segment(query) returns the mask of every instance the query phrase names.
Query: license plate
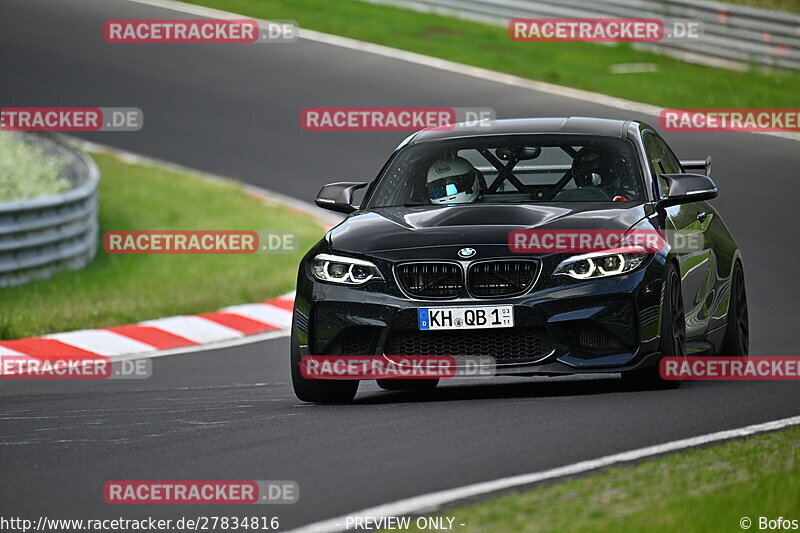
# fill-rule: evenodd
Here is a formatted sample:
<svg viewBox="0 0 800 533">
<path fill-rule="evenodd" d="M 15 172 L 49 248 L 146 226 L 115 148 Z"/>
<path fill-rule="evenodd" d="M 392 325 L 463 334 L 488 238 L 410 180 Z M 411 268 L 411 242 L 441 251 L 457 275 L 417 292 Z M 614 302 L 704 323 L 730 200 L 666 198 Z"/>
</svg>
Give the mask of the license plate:
<svg viewBox="0 0 800 533">
<path fill-rule="evenodd" d="M 513 306 L 451 307 L 418 308 L 418 324 L 420 330 L 479 329 L 486 328 L 506 328 L 514 326 L 513 311 Z"/>
</svg>

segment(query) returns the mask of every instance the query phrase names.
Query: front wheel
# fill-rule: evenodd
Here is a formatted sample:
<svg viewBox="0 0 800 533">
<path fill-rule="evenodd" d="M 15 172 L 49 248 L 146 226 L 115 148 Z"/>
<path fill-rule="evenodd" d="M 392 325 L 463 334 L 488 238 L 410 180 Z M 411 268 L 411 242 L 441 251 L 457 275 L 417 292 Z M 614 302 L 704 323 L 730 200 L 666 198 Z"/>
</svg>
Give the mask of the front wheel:
<svg viewBox="0 0 800 533">
<path fill-rule="evenodd" d="M 293 330 L 290 363 L 293 389 L 297 398 L 305 402 L 325 404 L 343 404 L 350 403 L 354 398 L 358 390 L 359 380 L 324 380 L 303 378 L 300 368 L 299 346 Z"/>
<path fill-rule="evenodd" d="M 685 315 L 681 289 L 681 281 L 677 270 L 671 262 L 666 269 L 662 314 L 660 350 L 663 357 L 686 357 L 686 338 Z M 678 388 L 682 385 L 682 380 L 664 380 L 659 373 L 659 364 L 644 368 L 628 372 L 622 374 L 623 381 L 628 385 L 635 388 L 654 389 L 663 389 Z"/>
<path fill-rule="evenodd" d="M 357 380 L 329 380 L 307 379 L 300 375 L 299 362 L 292 364 L 292 382 L 294 391 L 297 398 L 305 402 L 327 404 L 343 404 L 350 403 L 354 398 L 357 392 L 359 383 Z"/>
</svg>

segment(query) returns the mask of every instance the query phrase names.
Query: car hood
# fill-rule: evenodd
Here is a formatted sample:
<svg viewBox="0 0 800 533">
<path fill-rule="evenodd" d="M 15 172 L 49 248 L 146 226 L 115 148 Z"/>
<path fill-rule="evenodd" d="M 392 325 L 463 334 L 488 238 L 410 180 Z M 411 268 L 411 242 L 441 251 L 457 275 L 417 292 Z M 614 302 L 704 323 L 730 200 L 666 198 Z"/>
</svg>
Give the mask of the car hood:
<svg viewBox="0 0 800 533">
<path fill-rule="evenodd" d="M 548 229 L 581 230 L 587 229 L 626 230 L 645 217 L 644 204 L 610 208 L 608 203 L 581 202 L 544 205 L 483 205 L 400 207 L 379 208 L 368 211 L 358 211 L 352 214 L 330 232 L 329 237 L 332 250 L 343 252 L 362 253 L 444 246 L 507 245 L 509 231 L 523 229 Z"/>
</svg>

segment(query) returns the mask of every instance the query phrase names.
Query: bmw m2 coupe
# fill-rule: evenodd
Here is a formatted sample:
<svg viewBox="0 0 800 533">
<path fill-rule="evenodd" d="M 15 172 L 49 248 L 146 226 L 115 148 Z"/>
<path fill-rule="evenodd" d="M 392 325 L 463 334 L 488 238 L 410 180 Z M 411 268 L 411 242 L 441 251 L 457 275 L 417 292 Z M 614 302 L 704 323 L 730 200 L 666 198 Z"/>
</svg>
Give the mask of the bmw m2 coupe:
<svg viewBox="0 0 800 533">
<path fill-rule="evenodd" d="M 348 215 L 306 254 L 299 268 L 291 343 L 292 380 L 297 397 L 307 402 L 344 403 L 354 399 L 360 379 L 318 379 L 301 373 L 300 362 L 305 356 L 424 356 L 491 360 L 492 375 L 551 376 L 585 373 L 618 373 L 635 387 L 672 387 L 681 382 L 662 379 L 658 365 L 660 358 L 704 354 L 746 357 L 748 348 L 747 305 L 741 252 L 711 201 L 718 193 L 710 174 L 710 160 L 681 161 L 655 129 L 642 122 L 573 117 L 567 118 L 509 120 L 414 133 L 397 148 L 374 181 L 334 183 L 321 188 L 316 205 Z M 378 379 L 384 389 L 434 388 L 437 379 Z M 630 237 L 642 234 L 660 236 L 658 245 Z"/>
</svg>

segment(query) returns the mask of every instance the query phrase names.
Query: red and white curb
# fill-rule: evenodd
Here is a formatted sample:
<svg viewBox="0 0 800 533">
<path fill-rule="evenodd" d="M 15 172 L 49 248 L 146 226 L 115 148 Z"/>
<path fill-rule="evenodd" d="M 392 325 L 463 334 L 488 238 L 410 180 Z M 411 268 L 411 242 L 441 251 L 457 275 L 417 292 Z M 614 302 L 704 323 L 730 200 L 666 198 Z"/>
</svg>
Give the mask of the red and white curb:
<svg viewBox="0 0 800 533">
<path fill-rule="evenodd" d="M 230 306 L 217 311 L 195 315 L 183 315 L 144 321 L 136 324 L 97 329 L 89 329 L 14 340 L 0 341 L 0 355 L 45 360 L 88 360 L 100 358 L 123 359 L 195 351 L 201 346 L 207 349 L 227 346 L 236 341 L 255 336 L 270 338 L 285 335 L 291 326 L 293 309 L 294 292 L 280 297 L 257 303 Z M 277 335 L 264 335 L 272 332 Z"/>
<path fill-rule="evenodd" d="M 140 359 L 223 348 L 287 336 L 292 322 L 294 291 L 283 296 L 260 302 L 229 306 L 217 311 L 194 315 L 184 315 L 148 320 L 136 324 L 97 329 L 88 329 L 13 340 L 0 341 L 0 358 L 29 359 L 59 363 L 66 361 L 83 361 Z M 327 230 L 339 223 L 343 217 L 326 212 L 311 204 L 254 186 L 186 167 L 56 133 L 63 142 L 72 144 L 85 151 L 107 154 L 127 163 L 160 167 L 189 174 L 203 180 L 226 183 L 234 183 L 244 189 L 246 193 L 268 204 L 275 203 L 281 204 L 296 212 L 309 215 Z"/>
</svg>

